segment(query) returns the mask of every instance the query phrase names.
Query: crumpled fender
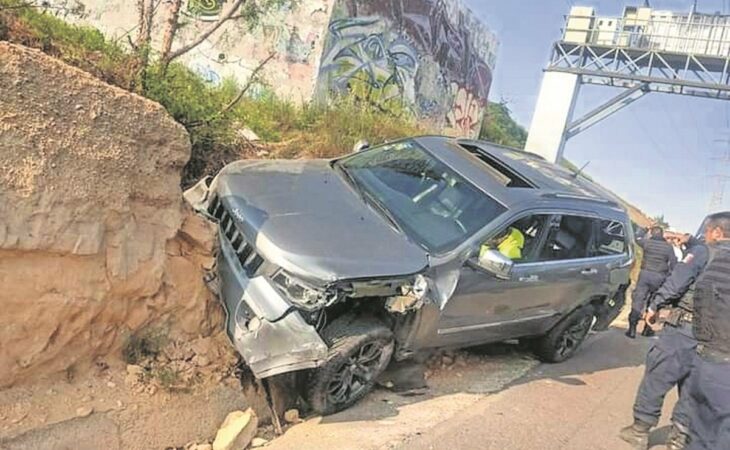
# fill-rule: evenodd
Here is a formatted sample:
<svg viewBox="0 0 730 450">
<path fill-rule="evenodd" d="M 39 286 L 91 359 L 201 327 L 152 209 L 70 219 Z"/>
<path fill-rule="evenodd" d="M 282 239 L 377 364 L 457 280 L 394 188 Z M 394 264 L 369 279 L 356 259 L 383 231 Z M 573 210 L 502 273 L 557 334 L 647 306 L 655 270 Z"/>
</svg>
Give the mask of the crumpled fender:
<svg viewBox="0 0 730 450">
<path fill-rule="evenodd" d="M 211 200 L 210 192 L 214 190 L 213 185 L 215 180 L 209 176 L 202 179 L 192 187 L 183 192 L 183 199 L 192 207 L 194 211 L 203 215 L 210 219 L 213 219 L 208 212 L 209 201 Z"/>
</svg>

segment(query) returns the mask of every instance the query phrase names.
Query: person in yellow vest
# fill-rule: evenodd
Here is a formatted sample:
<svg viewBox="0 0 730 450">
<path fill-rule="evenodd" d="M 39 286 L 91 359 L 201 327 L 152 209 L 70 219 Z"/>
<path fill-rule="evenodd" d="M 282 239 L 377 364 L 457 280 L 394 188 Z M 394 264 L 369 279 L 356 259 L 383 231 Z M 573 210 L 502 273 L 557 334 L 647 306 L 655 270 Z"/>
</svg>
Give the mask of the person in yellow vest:
<svg viewBox="0 0 730 450">
<path fill-rule="evenodd" d="M 522 253 L 525 243 L 525 238 L 523 233 L 515 227 L 509 227 L 504 233 L 484 244 L 482 246 L 480 250 L 480 256 L 492 248 L 496 247 L 498 251 L 506 257 L 512 260 L 517 260 L 522 259 Z"/>
</svg>

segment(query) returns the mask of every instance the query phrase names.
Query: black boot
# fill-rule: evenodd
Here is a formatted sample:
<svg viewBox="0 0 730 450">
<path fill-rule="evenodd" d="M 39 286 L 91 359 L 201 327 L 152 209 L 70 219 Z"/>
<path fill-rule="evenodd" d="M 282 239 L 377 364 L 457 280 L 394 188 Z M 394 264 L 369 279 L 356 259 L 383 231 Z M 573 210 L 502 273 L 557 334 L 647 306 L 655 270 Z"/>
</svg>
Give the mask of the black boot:
<svg viewBox="0 0 730 450">
<path fill-rule="evenodd" d="M 648 450 L 649 432 L 652 426 L 637 419 L 636 418 L 633 424 L 620 430 L 620 438 L 626 442 L 632 445 L 633 448 L 639 450 Z"/>
<path fill-rule="evenodd" d="M 642 331 L 642 336 L 647 337 L 651 337 L 655 336 L 655 331 L 647 324 L 646 323 Z"/>
<path fill-rule="evenodd" d="M 684 450 L 689 443 L 689 435 L 679 429 L 676 425 L 672 425 L 669 435 L 667 439 L 666 446 L 667 450 Z"/>
<path fill-rule="evenodd" d="M 629 324 L 628 331 L 624 334 L 631 339 L 635 339 L 636 337 L 637 322 L 630 321 Z"/>
</svg>

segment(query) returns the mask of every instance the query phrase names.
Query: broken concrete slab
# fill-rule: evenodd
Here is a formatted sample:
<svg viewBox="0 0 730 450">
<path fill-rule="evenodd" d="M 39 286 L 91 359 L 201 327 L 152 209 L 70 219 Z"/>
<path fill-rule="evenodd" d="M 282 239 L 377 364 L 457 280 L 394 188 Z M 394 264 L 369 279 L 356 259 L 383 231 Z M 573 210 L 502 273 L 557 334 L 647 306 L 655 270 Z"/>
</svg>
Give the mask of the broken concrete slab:
<svg viewBox="0 0 730 450">
<path fill-rule="evenodd" d="M 245 411 L 236 411 L 229 413 L 217 433 L 213 445 L 213 450 L 238 450 L 246 448 L 256 434 L 258 427 L 258 420 L 256 415 L 253 410 L 250 408 Z"/>
</svg>

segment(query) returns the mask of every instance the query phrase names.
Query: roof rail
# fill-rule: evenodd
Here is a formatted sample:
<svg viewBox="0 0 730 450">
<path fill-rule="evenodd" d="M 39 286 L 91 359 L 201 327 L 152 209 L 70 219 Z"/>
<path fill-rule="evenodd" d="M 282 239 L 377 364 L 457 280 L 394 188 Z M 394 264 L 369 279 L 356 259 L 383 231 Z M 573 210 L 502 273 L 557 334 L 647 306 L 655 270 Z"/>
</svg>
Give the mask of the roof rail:
<svg viewBox="0 0 730 450">
<path fill-rule="evenodd" d="M 542 197 L 547 198 L 568 199 L 589 201 L 593 202 L 602 203 L 613 206 L 619 207 L 620 205 L 615 201 L 599 197 L 595 197 L 577 194 L 568 193 L 562 192 L 549 192 L 541 195 Z"/>
</svg>

